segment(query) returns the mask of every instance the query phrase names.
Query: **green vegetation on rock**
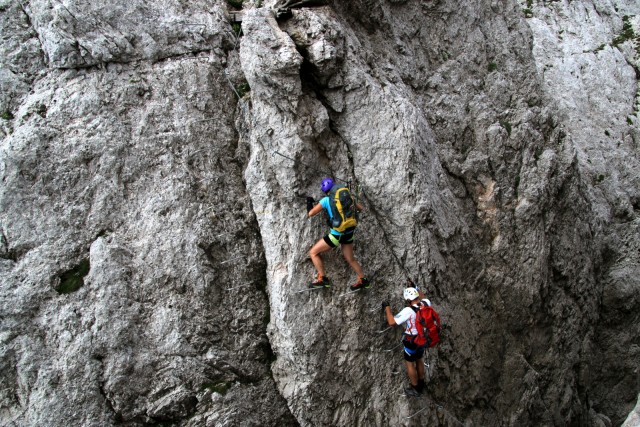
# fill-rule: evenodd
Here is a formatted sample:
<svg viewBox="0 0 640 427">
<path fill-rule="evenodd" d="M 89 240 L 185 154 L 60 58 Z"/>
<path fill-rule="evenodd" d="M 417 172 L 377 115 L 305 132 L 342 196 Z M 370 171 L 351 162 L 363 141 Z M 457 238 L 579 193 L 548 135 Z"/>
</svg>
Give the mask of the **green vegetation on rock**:
<svg viewBox="0 0 640 427">
<path fill-rule="evenodd" d="M 60 283 L 56 290 L 59 294 L 68 294 L 77 291 L 80 287 L 84 285 L 84 277 L 88 274 L 90 267 L 89 259 L 84 259 L 79 265 L 68 271 L 60 275 Z"/>
</svg>

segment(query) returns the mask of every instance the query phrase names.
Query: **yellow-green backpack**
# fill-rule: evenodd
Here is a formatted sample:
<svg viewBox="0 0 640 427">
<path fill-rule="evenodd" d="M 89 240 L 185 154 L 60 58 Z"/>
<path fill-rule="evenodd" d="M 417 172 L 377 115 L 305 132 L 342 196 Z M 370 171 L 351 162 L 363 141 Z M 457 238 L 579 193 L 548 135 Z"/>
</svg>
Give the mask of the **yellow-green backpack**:
<svg viewBox="0 0 640 427">
<path fill-rule="evenodd" d="M 335 185 L 331 189 L 328 196 L 332 213 L 331 227 L 335 230 L 342 233 L 349 231 L 357 226 L 356 211 L 356 204 L 348 188 Z"/>
</svg>

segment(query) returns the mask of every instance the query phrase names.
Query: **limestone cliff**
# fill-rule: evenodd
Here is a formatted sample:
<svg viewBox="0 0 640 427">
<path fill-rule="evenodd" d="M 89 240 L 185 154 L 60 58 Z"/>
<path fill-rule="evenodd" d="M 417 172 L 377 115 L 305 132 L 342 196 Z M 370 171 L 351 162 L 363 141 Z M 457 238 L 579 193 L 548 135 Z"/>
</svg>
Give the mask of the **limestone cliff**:
<svg viewBox="0 0 640 427">
<path fill-rule="evenodd" d="M 568 425 L 609 426 L 632 422 L 640 385 L 640 152 L 640 5 L 631 0 L 539 1 L 368 0 L 295 2 L 284 14 L 281 2 L 216 0 L 94 3 L 75 0 L 0 0 L 0 125 L 0 227 L 0 424 L 9 426 L 124 425 L 230 426 L 235 425 Z M 301 293 L 315 273 L 306 251 L 328 229 L 322 218 L 306 219 L 304 196 L 320 197 L 319 180 L 328 175 L 351 185 L 364 207 L 356 239 L 356 255 L 374 284 L 370 290 L 345 295 L 354 278 L 337 249 L 324 256 L 333 288 Z M 406 379 L 399 349 L 400 330 L 386 330 L 379 303 L 387 299 L 399 311 L 403 284 L 408 275 L 423 284 L 447 326 L 442 344 L 429 352 L 429 396 L 417 401 L 399 396 Z"/>
</svg>

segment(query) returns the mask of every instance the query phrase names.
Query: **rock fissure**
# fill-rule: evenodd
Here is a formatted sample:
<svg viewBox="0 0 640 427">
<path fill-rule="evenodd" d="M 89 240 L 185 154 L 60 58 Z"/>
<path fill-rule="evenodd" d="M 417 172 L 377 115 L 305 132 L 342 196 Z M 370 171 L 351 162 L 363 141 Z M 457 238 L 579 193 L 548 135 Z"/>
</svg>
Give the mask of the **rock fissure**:
<svg viewBox="0 0 640 427">
<path fill-rule="evenodd" d="M 98 388 L 99 392 L 103 398 L 106 405 L 108 409 L 113 415 L 115 422 L 123 422 L 122 414 L 117 411 L 114 407 L 114 403 L 109 396 L 105 388 L 106 384 L 106 381 L 103 376 L 104 372 L 103 359 L 100 357 L 93 357 L 100 365 L 99 374 L 101 378 L 98 383 Z"/>
<path fill-rule="evenodd" d="M 354 181 L 341 179 L 342 184 L 350 186 L 355 198 L 362 200 L 367 200 L 366 207 L 373 216 L 376 226 L 383 236 L 384 247 L 388 248 L 397 265 L 401 267 L 404 272 L 408 274 L 403 262 L 398 257 L 394 249 L 393 243 L 386 235 L 386 230 L 379 224 L 382 224 L 382 218 L 388 216 L 380 213 L 373 203 L 367 199 L 367 193 L 368 189 L 362 188 L 357 176 L 353 162 L 353 156 L 349 145 L 344 138 L 337 127 L 333 127 L 335 122 L 330 113 L 327 128 L 334 132 L 344 148 L 347 160 L 349 173 L 346 176 L 354 176 Z M 309 74 L 301 73 L 301 79 L 302 85 L 309 84 L 317 89 L 314 90 L 314 97 L 320 100 L 321 104 L 328 111 L 332 111 L 331 107 L 327 101 L 323 99 L 323 89 L 319 82 Z M 301 70 L 306 65 L 310 68 L 312 67 L 311 63 L 306 58 L 301 65 Z M 315 147 L 312 143 L 313 148 L 321 149 L 321 145 L 316 144 Z M 334 112 L 333 115 L 339 117 L 340 113 Z M 331 163 L 331 157 L 327 156 L 328 159 Z M 298 46 L 299 51 L 304 49 Z M 374 272 L 371 272 L 372 277 Z M 307 56 L 303 54 L 303 57 Z"/>
</svg>

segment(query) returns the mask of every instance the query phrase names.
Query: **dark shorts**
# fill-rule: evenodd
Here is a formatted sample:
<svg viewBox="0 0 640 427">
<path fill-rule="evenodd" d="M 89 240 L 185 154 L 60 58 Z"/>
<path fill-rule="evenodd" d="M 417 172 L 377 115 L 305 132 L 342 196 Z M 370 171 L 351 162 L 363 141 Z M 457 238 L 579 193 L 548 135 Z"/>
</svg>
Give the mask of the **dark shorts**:
<svg viewBox="0 0 640 427">
<path fill-rule="evenodd" d="M 334 235 L 330 233 L 324 236 L 323 240 L 331 247 L 336 247 L 340 244 L 353 244 L 354 240 L 354 231 L 344 234 L 337 236 L 339 235 Z"/>
<path fill-rule="evenodd" d="M 402 344 L 403 342 L 403 353 L 405 361 L 414 362 L 420 360 L 424 354 L 424 347 L 419 347 L 415 344 L 410 341 L 403 339 Z"/>
</svg>

